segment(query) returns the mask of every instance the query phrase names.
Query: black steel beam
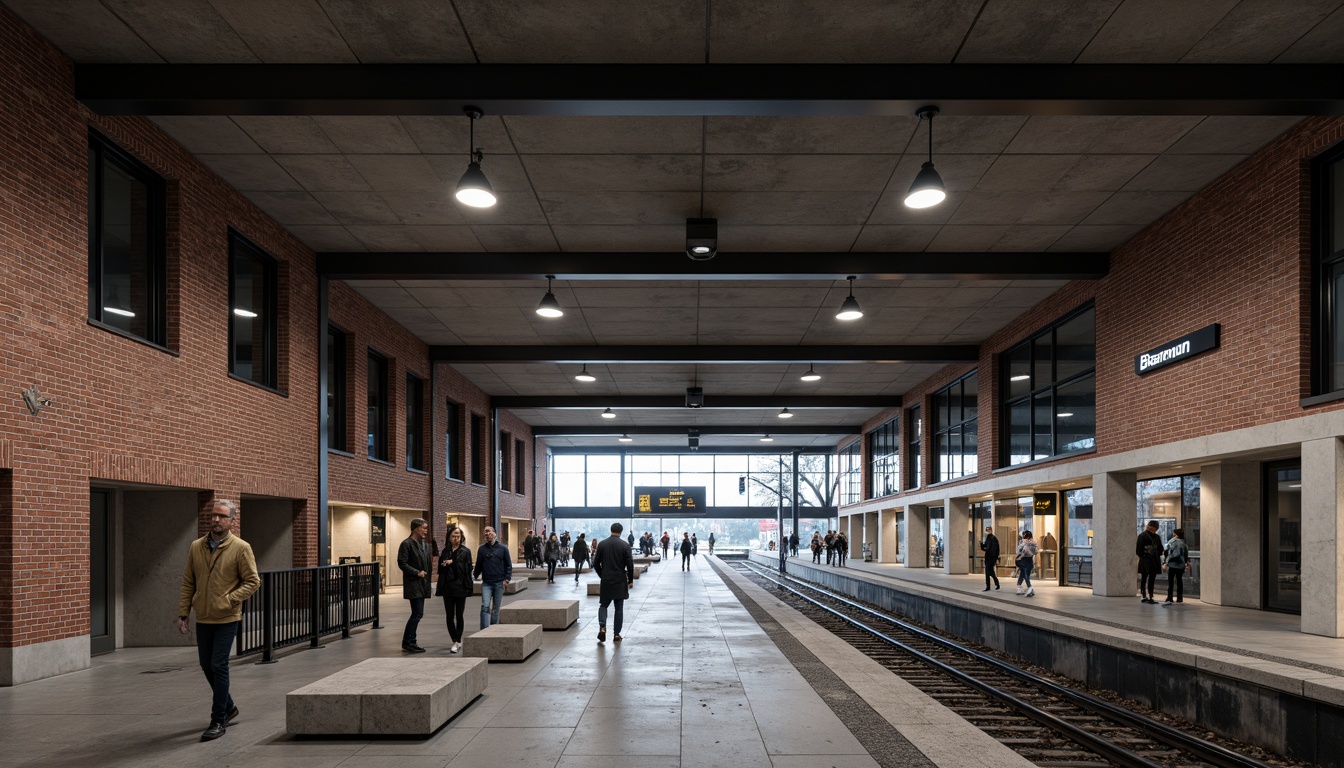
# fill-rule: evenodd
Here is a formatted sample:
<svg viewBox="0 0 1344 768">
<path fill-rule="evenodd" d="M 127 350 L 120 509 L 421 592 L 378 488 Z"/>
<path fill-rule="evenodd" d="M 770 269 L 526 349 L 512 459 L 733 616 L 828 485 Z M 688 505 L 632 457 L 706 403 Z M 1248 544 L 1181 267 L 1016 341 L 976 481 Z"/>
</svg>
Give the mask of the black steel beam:
<svg viewBox="0 0 1344 768">
<path fill-rule="evenodd" d="M 705 396 L 705 404 L 702 409 L 686 409 L 684 395 L 662 396 L 640 396 L 636 395 L 616 396 L 496 396 L 491 399 L 492 407 L 504 409 L 614 409 L 639 410 L 680 409 L 689 411 L 714 409 L 719 410 L 781 409 L 786 407 L 792 410 L 866 408 L 885 408 L 901 406 L 901 396 L 773 396 L 741 396 L 715 395 L 710 393 Z"/>
<path fill-rule="evenodd" d="M 469 280 L 544 280 L 547 274 L 562 280 L 842 280 L 849 275 L 866 280 L 944 279 L 973 280 L 1052 280 L 1101 279 L 1109 273 L 1109 254 L 1098 252 L 851 252 L 721 253 L 711 261 L 692 261 L 682 252 L 425 253 L 409 252 L 332 252 L 318 254 L 318 272 L 332 279 L 391 280 L 422 279 Z"/>
<path fill-rule="evenodd" d="M 1344 115 L 1344 65 L 1336 64 L 391 64 L 101 64 L 75 64 L 75 94 L 80 101 L 101 114 L 178 115 L 461 115 L 465 104 L 495 115 L 913 115 L 920 106 L 935 104 L 947 115 Z"/>
<path fill-rule="evenodd" d="M 688 430 L 697 430 L 699 435 L 742 435 L 759 436 L 767 433 L 771 435 L 853 435 L 862 433 L 862 425 L 781 425 L 722 426 L 718 425 L 691 425 L 687 426 L 661 425 L 621 426 L 532 426 L 531 430 L 536 437 L 588 437 L 629 435 L 633 436 L 650 435 L 678 435 L 686 437 Z"/>
<path fill-rule="evenodd" d="M 866 363 L 900 364 L 919 363 L 949 364 L 979 361 L 979 348 L 975 345 L 856 345 L 600 345 L 578 346 L 552 345 L 498 345 L 459 346 L 430 346 L 429 351 L 431 362 L 466 364 L 510 364 L 533 363 L 578 364 L 666 364 L 689 363 L 717 364 Z"/>
</svg>

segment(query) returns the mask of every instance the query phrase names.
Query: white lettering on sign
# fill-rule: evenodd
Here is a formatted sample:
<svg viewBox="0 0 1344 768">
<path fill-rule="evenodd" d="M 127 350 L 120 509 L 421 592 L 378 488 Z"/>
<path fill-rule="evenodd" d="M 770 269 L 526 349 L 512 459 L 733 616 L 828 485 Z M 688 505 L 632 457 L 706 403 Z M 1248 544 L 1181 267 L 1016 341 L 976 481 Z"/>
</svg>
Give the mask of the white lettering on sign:
<svg viewBox="0 0 1344 768">
<path fill-rule="evenodd" d="M 1190 353 L 1192 344 L 1188 340 L 1179 344 L 1152 354 L 1146 352 L 1140 356 L 1139 369 L 1141 371 Z"/>
</svg>

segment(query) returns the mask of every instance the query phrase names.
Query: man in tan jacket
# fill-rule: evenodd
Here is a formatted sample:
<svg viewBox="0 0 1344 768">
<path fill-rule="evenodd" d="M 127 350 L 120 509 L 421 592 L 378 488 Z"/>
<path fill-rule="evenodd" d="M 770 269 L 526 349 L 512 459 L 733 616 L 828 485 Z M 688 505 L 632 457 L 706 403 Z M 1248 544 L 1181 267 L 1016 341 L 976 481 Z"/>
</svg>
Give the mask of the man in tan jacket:
<svg viewBox="0 0 1344 768">
<path fill-rule="evenodd" d="M 196 614 L 199 662 L 213 691 L 210 725 L 202 735 L 202 741 L 212 740 L 224 735 L 227 724 L 240 714 L 229 693 L 229 656 L 240 626 L 243 601 L 259 587 L 261 582 L 251 546 L 231 532 L 238 518 L 238 508 L 232 500 L 216 499 L 209 516 L 210 533 L 192 543 L 182 581 L 178 621 L 180 632 L 187 633 L 190 612 L 194 610 Z"/>
</svg>

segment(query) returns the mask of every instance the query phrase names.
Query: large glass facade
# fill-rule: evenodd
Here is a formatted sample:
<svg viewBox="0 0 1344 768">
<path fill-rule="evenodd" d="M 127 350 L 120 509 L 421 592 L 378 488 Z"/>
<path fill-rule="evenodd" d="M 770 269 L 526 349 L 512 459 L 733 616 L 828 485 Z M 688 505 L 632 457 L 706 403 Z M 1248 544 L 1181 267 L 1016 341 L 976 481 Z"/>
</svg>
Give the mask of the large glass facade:
<svg viewBox="0 0 1344 768">
<path fill-rule="evenodd" d="M 1344 389 L 1344 142 L 1317 157 L 1313 165 L 1313 250 L 1315 269 L 1315 360 L 1313 388 L 1316 394 L 1328 394 Z"/>
<path fill-rule="evenodd" d="M 1075 312 L 1004 353 L 1001 358 L 1002 428 L 1001 465 L 1009 466 L 1095 448 L 1096 417 L 1095 412 L 1095 310 L 1089 306 Z"/>
<path fill-rule="evenodd" d="M 839 450 L 839 470 L 840 474 L 839 491 L 839 504 L 843 506 L 857 503 L 862 500 L 862 440 L 857 440 Z"/>
<path fill-rule="evenodd" d="M 978 373 L 973 371 L 934 394 L 932 402 L 933 412 L 933 429 L 932 482 L 940 482 L 975 475 L 978 471 Z"/>
<path fill-rule="evenodd" d="M 869 486 L 873 499 L 898 493 L 900 489 L 899 475 L 900 457 L 899 418 L 893 418 L 871 431 L 867 435 L 869 462 Z"/>
<path fill-rule="evenodd" d="M 1135 536 L 1142 531 L 1149 521 L 1156 521 L 1159 526 L 1158 534 L 1164 544 L 1171 538 L 1175 529 L 1182 528 L 1189 553 L 1189 563 L 1184 574 L 1184 594 L 1195 596 L 1200 595 L 1200 475 L 1192 474 L 1139 481 L 1136 488 L 1137 508 Z M 1157 578 L 1156 590 L 1165 594 L 1167 575 L 1164 570 Z"/>
</svg>

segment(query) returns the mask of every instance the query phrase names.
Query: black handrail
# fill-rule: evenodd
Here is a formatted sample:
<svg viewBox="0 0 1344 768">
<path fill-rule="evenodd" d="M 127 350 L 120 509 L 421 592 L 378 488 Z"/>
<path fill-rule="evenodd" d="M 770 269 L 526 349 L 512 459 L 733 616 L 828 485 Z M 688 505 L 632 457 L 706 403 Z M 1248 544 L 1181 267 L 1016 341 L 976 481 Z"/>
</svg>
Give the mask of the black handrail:
<svg viewBox="0 0 1344 768">
<path fill-rule="evenodd" d="M 238 633 L 236 654 L 241 657 L 261 652 L 263 664 L 273 662 L 275 650 L 307 642 L 314 648 L 320 647 L 321 638 L 339 631 L 343 637 L 349 637 L 351 628 L 367 624 L 379 629 L 379 588 L 381 578 L 379 562 L 371 562 L 261 572 L 261 587 L 242 606 L 242 621 Z"/>
</svg>

